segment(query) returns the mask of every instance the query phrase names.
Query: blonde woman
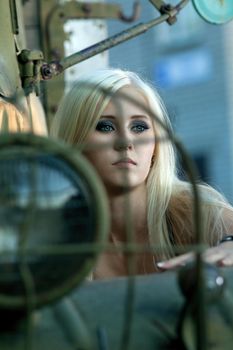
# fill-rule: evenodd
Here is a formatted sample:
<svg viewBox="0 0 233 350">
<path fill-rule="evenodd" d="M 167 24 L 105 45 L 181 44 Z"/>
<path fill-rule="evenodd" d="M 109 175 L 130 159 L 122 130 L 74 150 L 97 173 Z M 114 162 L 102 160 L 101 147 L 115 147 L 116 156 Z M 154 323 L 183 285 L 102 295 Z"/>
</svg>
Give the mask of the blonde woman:
<svg viewBox="0 0 233 350">
<path fill-rule="evenodd" d="M 111 217 L 111 229 L 108 240 L 116 246 L 120 246 L 127 241 L 128 223 L 132 226 L 133 240 L 140 245 L 158 247 L 153 253 L 145 252 L 136 256 L 136 274 L 145 274 L 174 268 L 184 264 L 192 258 L 192 253 L 181 253 L 175 247 L 190 247 L 195 241 L 195 232 L 193 220 L 193 203 L 192 186 L 187 182 L 178 179 L 173 144 L 167 140 L 167 134 L 166 129 L 171 130 L 170 122 L 158 92 L 134 73 L 117 69 L 106 69 L 85 75 L 77 81 L 69 92 L 62 100 L 52 123 L 51 132 L 52 137 L 60 138 L 73 145 L 82 147 L 83 152 L 98 172 L 105 186 L 109 202 Z M 204 235 L 204 240 L 208 247 L 204 254 L 206 261 L 225 266 L 233 265 L 233 209 L 222 195 L 209 186 L 203 184 L 198 186 L 203 210 L 202 224 Z M 113 254 L 105 252 L 98 261 L 94 274 L 94 278 L 106 278 L 127 275 L 127 256 L 120 252 Z"/>
</svg>

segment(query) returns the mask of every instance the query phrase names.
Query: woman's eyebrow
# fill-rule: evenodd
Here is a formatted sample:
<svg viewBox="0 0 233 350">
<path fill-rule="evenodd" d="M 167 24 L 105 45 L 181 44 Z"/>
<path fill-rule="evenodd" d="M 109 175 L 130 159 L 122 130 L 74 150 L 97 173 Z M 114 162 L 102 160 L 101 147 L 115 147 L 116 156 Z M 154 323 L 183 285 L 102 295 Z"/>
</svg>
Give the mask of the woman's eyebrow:
<svg viewBox="0 0 233 350">
<path fill-rule="evenodd" d="M 100 119 L 116 119 L 116 116 L 112 115 L 102 115 L 101 114 Z"/>
<path fill-rule="evenodd" d="M 134 119 L 151 119 L 149 115 L 143 114 L 136 114 L 138 115 L 133 115 L 129 118 Z"/>
<path fill-rule="evenodd" d="M 134 115 L 130 115 L 129 118 L 132 119 L 151 119 L 151 117 L 150 116 L 145 114 L 146 115 L 142 114 L 138 114 Z M 114 115 L 102 115 L 101 114 L 100 119 L 117 119 L 118 117 Z"/>
</svg>

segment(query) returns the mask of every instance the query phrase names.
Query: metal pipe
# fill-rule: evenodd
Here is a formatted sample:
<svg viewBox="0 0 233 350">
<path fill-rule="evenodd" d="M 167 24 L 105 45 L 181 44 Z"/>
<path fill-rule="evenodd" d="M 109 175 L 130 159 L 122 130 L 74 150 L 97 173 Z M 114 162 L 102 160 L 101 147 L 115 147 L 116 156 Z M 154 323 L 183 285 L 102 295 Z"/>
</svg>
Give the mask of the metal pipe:
<svg viewBox="0 0 233 350">
<path fill-rule="evenodd" d="M 47 63 L 41 66 L 41 79 L 44 80 L 50 79 L 54 76 L 58 75 L 68 68 L 85 60 L 98 54 L 119 44 L 126 41 L 131 39 L 145 32 L 151 28 L 173 17 L 175 17 L 180 10 L 182 8 L 186 5 L 189 0 L 183 0 L 172 9 L 172 17 L 171 16 L 171 12 L 164 13 L 161 16 L 146 23 L 141 23 L 117 34 L 100 42 L 85 49 L 75 53 L 67 57 L 60 61 L 56 62 Z"/>
</svg>

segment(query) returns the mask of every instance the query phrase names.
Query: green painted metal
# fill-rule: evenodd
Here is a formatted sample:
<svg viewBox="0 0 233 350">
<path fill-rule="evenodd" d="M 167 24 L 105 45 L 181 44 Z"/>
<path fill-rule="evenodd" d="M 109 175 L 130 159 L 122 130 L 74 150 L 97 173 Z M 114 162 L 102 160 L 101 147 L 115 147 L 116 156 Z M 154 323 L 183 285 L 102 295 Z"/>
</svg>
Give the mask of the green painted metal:
<svg viewBox="0 0 233 350">
<path fill-rule="evenodd" d="M 233 340 L 233 282 L 232 269 L 223 271 L 227 282 L 222 291 L 213 302 L 202 303 L 206 298 L 203 288 L 205 281 L 203 277 L 202 263 L 198 254 L 198 270 L 194 288 L 197 292 L 194 298 L 184 297 L 178 284 L 176 273 L 117 279 L 109 281 L 86 283 L 78 289 L 70 290 L 82 281 L 93 266 L 94 259 L 89 259 L 83 270 L 76 273 L 73 280 L 57 289 L 38 296 L 35 305 L 42 308 L 32 312 L 32 306 L 26 303 L 25 296 L 19 295 L 15 298 L 7 295 L 0 294 L 0 302 L 3 308 L 11 304 L 12 310 L 1 310 L 0 341 L 0 350 L 25 349 L 41 350 L 46 349 L 81 349 L 85 350 L 132 349 L 167 349 L 192 350 L 196 349 L 231 350 Z M 27 49 L 24 35 L 23 12 L 21 1 L 16 0 L 0 1 L 0 31 L 1 35 L 0 46 L 0 92 L 3 98 L 13 103 L 21 110 L 25 109 L 26 95 L 35 89 L 39 94 L 39 84 L 44 55 L 46 60 L 59 60 L 59 64 L 54 66 L 53 86 L 46 83 L 51 100 L 47 102 L 52 114 L 65 87 L 61 71 L 99 52 L 103 51 L 147 30 L 151 26 L 162 22 L 177 13 L 167 7 L 161 19 L 152 21 L 148 27 L 135 27 L 93 47 L 64 59 L 63 42 L 66 38 L 63 28 L 64 20 L 75 10 L 79 18 L 98 16 L 102 18 L 106 15 L 113 18 L 116 14 L 116 7 L 103 14 L 100 7 L 79 7 L 72 1 L 64 7 L 58 7 L 56 0 L 40 0 L 41 27 L 47 29 L 42 31 L 44 46 L 42 52 Z M 107 207 L 102 190 L 95 187 L 98 180 L 93 173 L 79 157 L 79 153 L 70 148 L 63 151 L 61 146 L 49 141 L 29 136 L 15 135 L 13 139 L 1 135 L 0 144 L 9 154 L 13 142 L 29 147 L 26 152 L 31 151 L 31 146 L 48 151 L 63 157 L 74 165 L 77 172 L 86 176 L 95 197 L 93 201 L 97 216 L 96 223 L 97 231 L 96 244 L 84 246 L 82 251 L 77 247 L 65 247 L 72 253 L 94 252 L 95 259 L 103 245 L 103 233 L 108 231 L 108 220 Z M 232 18 L 231 7 L 227 7 L 227 12 L 219 12 L 214 18 L 210 2 L 193 0 L 193 4 L 201 16 L 214 23 L 222 23 Z M 5 319 L 10 319 L 10 324 L 14 329 L 4 328 Z M 219 0 L 217 6 L 229 6 L 230 2 Z M 15 310 L 28 307 L 26 315 Z M 165 3 L 158 0 L 150 0 L 155 5 Z M 54 248 L 51 254 L 60 254 L 61 250 Z M 40 246 L 36 248 L 34 254 L 41 253 Z M 181 1 L 179 10 L 188 1 Z M 66 297 L 54 304 L 58 298 L 62 298 L 65 293 Z M 209 6 L 207 12 L 203 4 Z M 46 307 L 42 306 L 46 303 L 51 303 Z M 201 222 L 198 216 L 196 222 Z M 133 323 L 127 324 L 128 319 Z"/>
<path fill-rule="evenodd" d="M 33 350 L 43 350 L 48 348 L 52 350 L 73 350 L 77 349 L 88 350 L 91 343 L 91 350 L 98 350 L 102 349 L 113 350 L 126 349 L 122 339 L 126 314 L 125 305 L 128 295 L 128 278 L 119 278 L 112 280 L 87 282 L 57 303 L 37 311 L 33 319 L 33 335 L 32 346 Z M 182 295 L 178 285 L 176 272 L 168 272 L 160 275 L 154 274 L 147 276 L 137 276 L 134 281 L 134 292 L 133 319 L 132 324 L 127 324 L 127 332 L 129 332 L 129 339 L 128 350 L 196 350 L 195 335 L 194 319 L 191 312 L 186 311 L 186 298 Z M 207 350 L 231 350 L 233 339 L 233 306 L 232 302 L 233 288 L 233 269 L 220 269 L 227 283 L 222 294 L 214 303 L 206 303 L 208 335 L 207 342 Z M 0 339 L 1 350 L 24 350 L 27 333 L 26 323 L 21 322 L 17 330 L 12 333 L 2 333 Z M 71 314 L 66 312 L 71 308 Z"/>
<path fill-rule="evenodd" d="M 21 75 L 22 70 L 19 64 L 18 58 L 23 50 L 26 48 L 26 42 L 23 17 L 23 9 L 21 1 L 13 0 L 8 1 L 1 1 L 0 4 L 0 53 L 0 94 L 3 99 L 13 104 L 21 114 L 26 119 L 25 124 L 30 125 L 31 115 L 30 109 L 27 101 L 26 94 L 35 90 L 34 80 L 35 72 L 28 69 L 23 72 L 31 79 L 30 90 L 25 89 L 24 82 Z"/>
<path fill-rule="evenodd" d="M 138 18 L 139 6 L 135 4 L 132 16 L 128 17 L 124 15 L 120 6 L 116 4 L 111 4 L 100 2 L 81 2 L 73 0 L 62 3 L 57 0 L 39 0 L 39 5 L 40 21 L 42 49 L 44 54 L 45 59 L 48 63 L 52 61 L 57 62 L 63 59 L 65 55 L 64 50 L 64 41 L 68 39 L 69 35 L 64 30 L 64 25 L 67 20 L 74 19 L 92 19 L 96 18 L 101 19 L 118 19 L 123 21 L 130 22 Z M 45 96 L 44 97 L 44 101 L 49 123 L 57 108 L 57 105 L 63 95 L 65 87 L 64 74 L 60 74 L 58 75 L 53 75 L 53 80 L 47 82 L 43 87 Z"/>
<path fill-rule="evenodd" d="M 53 301 L 67 293 L 81 282 L 91 271 L 98 255 L 102 249 L 109 231 L 109 213 L 105 191 L 102 184 L 97 175 L 95 170 L 80 152 L 62 143 L 50 139 L 29 134 L 15 134 L 0 135 L 0 162 L 1 174 L 5 173 L 4 165 L 9 159 L 12 166 L 12 173 L 8 166 L 6 171 L 9 175 L 4 177 L 4 187 L 0 191 L 0 209 L 9 213 L 19 209 L 21 213 L 20 225 L 12 227 L 17 244 L 8 253 L 18 261 L 18 274 L 15 269 L 15 264 L 1 262 L 0 291 L 0 309 L 21 309 L 25 310 L 28 300 L 21 288 L 20 265 L 25 259 L 27 265 L 33 270 L 38 266 L 39 276 L 34 275 L 24 280 L 26 290 L 26 283 L 30 284 L 31 277 L 38 286 L 32 293 L 33 305 L 37 307 Z M 89 205 L 89 216 L 84 218 L 77 216 L 77 221 L 89 220 L 92 224 L 92 231 L 84 233 L 88 236 L 81 237 L 81 244 L 78 238 L 80 233 L 70 241 L 64 237 L 64 244 L 60 244 L 64 232 L 71 234 L 70 229 L 74 223 L 64 223 L 66 211 L 68 217 L 73 215 L 72 203 L 62 201 L 62 205 L 51 200 L 54 189 L 49 187 L 48 183 L 37 189 L 36 184 L 40 186 L 37 180 L 46 169 L 44 165 L 39 161 L 40 157 L 50 158 L 51 166 L 47 169 L 57 170 L 60 174 L 64 168 L 64 175 L 75 188 L 78 194 L 83 196 L 85 203 L 80 202 L 78 206 Z M 43 224 L 46 214 L 42 206 L 48 202 L 47 215 L 47 233 L 45 237 L 38 232 L 38 238 L 33 236 L 36 216 L 41 217 L 42 224 L 41 229 L 43 234 L 45 228 Z M 67 267 L 60 263 L 54 266 L 55 271 L 48 275 L 49 261 L 53 258 L 59 260 L 70 263 Z M 21 176 L 20 182 L 15 175 L 16 167 L 21 165 L 18 172 Z M 61 215 L 59 221 L 54 222 L 55 227 L 52 223 L 57 214 Z M 25 246 L 21 246 L 22 235 L 25 235 Z M 67 168 L 74 173 L 73 177 L 65 172 Z M 6 250 L 0 247 L 0 254 L 7 254 Z M 45 196 L 41 204 L 39 199 L 42 192 Z M 93 242 L 99 245 L 98 249 L 92 249 Z M 56 168 L 55 159 L 63 164 Z M 16 190 L 22 182 L 22 193 Z M 9 268 L 11 272 L 9 278 L 5 277 Z M 31 170 L 30 174 L 26 170 L 26 163 Z M 24 195 L 26 182 L 27 184 L 26 193 L 32 196 Z M 53 278 L 53 274 L 59 278 L 59 282 Z M 19 164 L 19 158 L 25 161 Z M 56 190 L 60 193 L 62 186 Z M 61 225 L 55 229 L 56 224 Z M 10 221 L 7 227 L 11 227 Z M 55 196 L 59 195 L 55 191 Z M 44 276 L 42 281 L 40 276 Z M 34 256 L 35 260 L 30 258 Z M 9 291 L 4 293 L 5 289 Z"/>
<path fill-rule="evenodd" d="M 9 1 L 0 1 L 0 34 L 1 32 L 0 49 L 1 54 L 0 57 L 0 94 L 5 97 L 9 99 L 19 99 L 19 95 L 23 94 L 21 82 L 16 54 L 14 35 L 13 29 L 15 21 L 12 20 L 12 14 Z M 18 15 L 14 12 L 13 16 L 15 19 Z"/>
<path fill-rule="evenodd" d="M 145 32 L 151 28 L 166 21 L 170 24 L 174 24 L 176 20 L 176 16 L 182 8 L 186 6 L 189 0 L 182 0 L 175 6 L 165 6 L 165 9 L 161 11 L 161 16 L 154 19 L 145 23 L 141 23 L 117 34 L 79 52 L 77 52 L 61 60 L 56 60 L 50 63 L 43 65 L 41 72 L 42 79 L 46 80 L 60 75 L 66 69 L 87 59 L 100 53 L 117 45 L 133 38 Z"/>
</svg>

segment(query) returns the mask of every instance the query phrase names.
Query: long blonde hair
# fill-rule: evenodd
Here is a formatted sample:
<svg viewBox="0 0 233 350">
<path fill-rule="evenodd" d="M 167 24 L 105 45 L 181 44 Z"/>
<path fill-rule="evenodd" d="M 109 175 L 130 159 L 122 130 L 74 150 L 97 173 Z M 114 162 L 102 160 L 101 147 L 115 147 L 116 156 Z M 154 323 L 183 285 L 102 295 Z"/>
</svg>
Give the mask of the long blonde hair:
<svg viewBox="0 0 233 350">
<path fill-rule="evenodd" d="M 155 160 L 150 170 L 147 181 L 148 197 L 147 207 L 148 211 L 148 229 L 150 243 L 159 247 L 164 254 L 156 254 L 158 259 L 167 258 L 174 256 L 174 243 L 184 245 L 194 243 L 194 234 L 192 214 L 193 209 L 192 200 L 192 188 L 189 183 L 179 180 L 177 173 L 174 146 L 167 138 L 167 130 L 172 130 L 169 118 L 165 107 L 157 91 L 135 73 L 118 69 L 105 69 L 83 75 L 63 98 L 52 122 L 50 133 L 51 137 L 57 137 L 76 145 L 84 143 L 90 133 L 95 127 L 103 111 L 114 93 L 125 86 L 131 85 L 135 87 L 144 95 L 148 102 L 149 110 L 159 123 L 156 123 L 156 138 L 163 141 L 158 143 L 155 150 Z M 232 210 L 232 208 L 218 192 L 206 185 L 200 185 L 202 207 L 205 213 L 203 223 L 203 230 L 205 234 L 205 241 L 213 246 L 226 230 L 223 212 L 224 208 Z"/>
<path fill-rule="evenodd" d="M 24 108 L 20 108 L 12 102 L 10 102 L 6 99 L 0 97 L 0 133 L 9 133 L 20 132 L 26 133 L 31 132 L 35 134 L 42 135 L 47 135 L 48 133 L 45 115 L 42 105 L 38 97 L 32 92 L 28 97 L 21 97 L 21 101 L 24 100 Z"/>
</svg>

